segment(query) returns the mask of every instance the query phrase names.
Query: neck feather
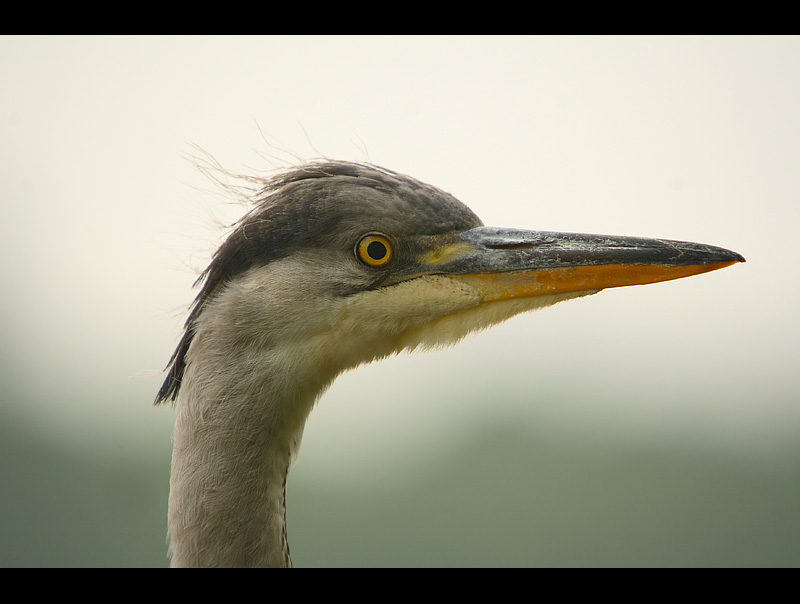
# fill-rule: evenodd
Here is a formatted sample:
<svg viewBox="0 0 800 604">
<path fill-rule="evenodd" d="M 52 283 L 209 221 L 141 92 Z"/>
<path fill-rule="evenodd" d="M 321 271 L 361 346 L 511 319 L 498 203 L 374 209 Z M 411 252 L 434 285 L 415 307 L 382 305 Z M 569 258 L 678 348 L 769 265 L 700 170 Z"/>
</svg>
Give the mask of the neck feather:
<svg viewBox="0 0 800 604">
<path fill-rule="evenodd" d="M 237 353 L 229 349 L 227 363 L 221 365 L 215 355 L 209 355 L 202 333 L 197 333 L 178 401 L 170 487 L 169 528 L 172 565 L 201 567 L 218 566 L 291 566 L 286 535 L 285 498 L 288 471 L 299 446 L 305 421 L 323 385 L 307 379 L 302 385 L 288 383 L 294 377 L 273 360 L 283 356 L 246 347 Z"/>
</svg>

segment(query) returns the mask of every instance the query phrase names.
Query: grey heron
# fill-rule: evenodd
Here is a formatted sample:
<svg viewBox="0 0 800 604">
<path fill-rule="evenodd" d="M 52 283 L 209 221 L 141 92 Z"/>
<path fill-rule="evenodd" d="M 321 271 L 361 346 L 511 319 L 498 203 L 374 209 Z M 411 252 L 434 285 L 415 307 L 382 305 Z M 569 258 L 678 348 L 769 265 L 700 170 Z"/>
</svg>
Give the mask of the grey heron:
<svg viewBox="0 0 800 604">
<path fill-rule="evenodd" d="M 253 206 L 235 226 L 195 285 L 201 285 L 155 403 L 175 401 L 176 411 L 168 519 L 172 566 L 291 566 L 285 523 L 285 496 L 288 473 L 310 411 L 321 393 L 343 371 L 404 350 L 447 344 L 523 312 L 616 287 L 659 282 L 716 270 L 745 260 L 741 255 L 721 248 L 689 242 L 488 227 L 466 206 L 448 193 L 404 175 L 368 164 L 323 160 L 259 181 Z"/>
</svg>

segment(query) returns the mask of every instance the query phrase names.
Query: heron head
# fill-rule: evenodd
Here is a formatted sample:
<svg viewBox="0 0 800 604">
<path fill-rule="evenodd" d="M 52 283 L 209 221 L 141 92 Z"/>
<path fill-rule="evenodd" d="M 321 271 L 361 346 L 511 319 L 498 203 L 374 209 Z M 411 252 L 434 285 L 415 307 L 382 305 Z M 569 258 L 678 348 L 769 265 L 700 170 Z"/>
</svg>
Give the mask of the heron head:
<svg viewBox="0 0 800 604">
<path fill-rule="evenodd" d="M 264 182 L 252 210 L 237 224 L 200 279 L 202 285 L 157 401 L 171 400 L 177 395 L 190 347 L 202 323 L 208 337 L 217 337 L 222 349 L 247 348 L 272 355 L 276 349 L 296 363 L 311 362 L 326 381 L 349 367 L 406 349 L 452 343 L 471 332 L 494 324 L 522 312 L 613 287 L 651 283 L 694 275 L 745 261 L 739 254 L 716 247 L 686 242 L 485 227 L 472 211 L 448 193 L 414 179 L 375 166 L 345 162 L 325 162 L 301 167 Z"/>
</svg>

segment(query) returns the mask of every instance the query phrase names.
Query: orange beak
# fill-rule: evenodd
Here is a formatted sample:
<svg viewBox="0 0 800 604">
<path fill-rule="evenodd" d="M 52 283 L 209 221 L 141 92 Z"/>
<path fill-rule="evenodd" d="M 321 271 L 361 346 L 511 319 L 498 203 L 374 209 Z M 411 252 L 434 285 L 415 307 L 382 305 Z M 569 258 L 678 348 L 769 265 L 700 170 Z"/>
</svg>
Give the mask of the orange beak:
<svg viewBox="0 0 800 604">
<path fill-rule="evenodd" d="M 528 231 L 480 227 L 464 232 L 431 238 L 430 242 L 422 242 L 421 272 L 446 274 L 463 281 L 484 294 L 487 301 L 575 292 L 590 292 L 609 288 L 653 283 L 686 277 L 723 268 L 745 260 L 740 254 L 722 248 L 694 243 L 666 240 L 579 234 Z"/>
</svg>

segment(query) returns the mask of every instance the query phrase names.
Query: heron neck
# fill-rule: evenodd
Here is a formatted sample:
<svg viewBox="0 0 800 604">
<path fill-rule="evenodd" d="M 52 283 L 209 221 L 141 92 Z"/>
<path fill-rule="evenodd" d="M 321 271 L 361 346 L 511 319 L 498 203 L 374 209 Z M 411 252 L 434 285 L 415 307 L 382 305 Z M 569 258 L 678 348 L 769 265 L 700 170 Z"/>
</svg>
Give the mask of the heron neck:
<svg viewBox="0 0 800 604">
<path fill-rule="evenodd" d="M 225 374 L 220 375 L 218 358 L 205 354 L 204 341 L 200 339 L 189 364 L 178 400 L 170 488 L 169 519 L 170 546 L 173 566 L 290 566 L 285 519 L 285 495 L 288 470 L 299 444 L 305 420 L 321 388 L 312 383 L 292 384 L 270 351 L 228 357 Z"/>
</svg>

